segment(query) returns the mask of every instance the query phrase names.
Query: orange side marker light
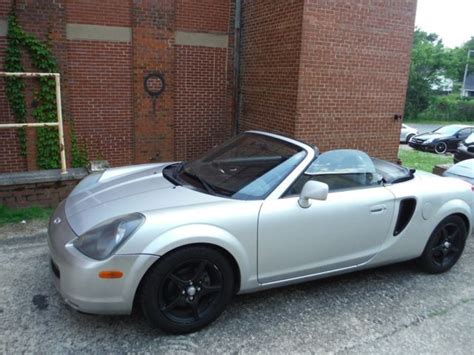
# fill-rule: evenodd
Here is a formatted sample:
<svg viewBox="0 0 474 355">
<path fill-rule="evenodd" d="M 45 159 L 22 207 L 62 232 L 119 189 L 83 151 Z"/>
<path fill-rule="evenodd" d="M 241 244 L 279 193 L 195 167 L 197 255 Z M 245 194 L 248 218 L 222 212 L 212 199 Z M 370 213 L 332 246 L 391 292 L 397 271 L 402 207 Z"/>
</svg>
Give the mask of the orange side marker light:
<svg viewBox="0 0 474 355">
<path fill-rule="evenodd" d="M 106 279 L 115 279 L 122 278 L 123 276 L 123 272 L 115 270 L 106 270 L 108 271 L 103 271 L 99 272 L 99 278 Z"/>
</svg>

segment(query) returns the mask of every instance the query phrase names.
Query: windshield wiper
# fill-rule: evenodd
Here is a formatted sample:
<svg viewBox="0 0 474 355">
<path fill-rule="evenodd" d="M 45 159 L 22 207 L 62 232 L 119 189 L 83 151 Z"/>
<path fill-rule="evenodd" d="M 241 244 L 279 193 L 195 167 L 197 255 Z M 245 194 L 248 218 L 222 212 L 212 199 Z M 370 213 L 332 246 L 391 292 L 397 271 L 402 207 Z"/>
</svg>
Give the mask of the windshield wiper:
<svg viewBox="0 0 474 355">
<path fill-rule="evenodd" d="M 213 195 L 215 195 L 217 194 L 214 188 L 208 183 L 203 179 L 200 177 L 195 173 L 189 171 L 189 167 L 186 169 L 184 169 L 184 162 L 183 164 L 179 170 L 182 171 L 189 176 L 199 181 L 200 184 L 204 187 L 207 192 Z"/>
</svg>

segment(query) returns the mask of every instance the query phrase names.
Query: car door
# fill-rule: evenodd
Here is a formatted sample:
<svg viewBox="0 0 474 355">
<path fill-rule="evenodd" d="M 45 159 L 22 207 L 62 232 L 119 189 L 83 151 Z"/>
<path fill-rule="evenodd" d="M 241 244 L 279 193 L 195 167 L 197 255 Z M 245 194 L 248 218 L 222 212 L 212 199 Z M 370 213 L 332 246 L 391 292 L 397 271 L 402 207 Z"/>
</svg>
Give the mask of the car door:
<svg viewBox="0 0 474 355">
<path fill-rule="evenodd" d="M 332 182 L 327 200 L 323 201 L 312 200 L 310 208 L 301 208 L 298 202 L 299 196 L 293 195 L 272 200 L 265 200 L 261 208 L 258 225 L 258 280 L 262 283 L 274 282 L 347 268 L 368 262 L 378 252 L 389 234 L 394 212 L 394 195 L 382 185 L 358 186 L 340 189 Z"/>
</svg>

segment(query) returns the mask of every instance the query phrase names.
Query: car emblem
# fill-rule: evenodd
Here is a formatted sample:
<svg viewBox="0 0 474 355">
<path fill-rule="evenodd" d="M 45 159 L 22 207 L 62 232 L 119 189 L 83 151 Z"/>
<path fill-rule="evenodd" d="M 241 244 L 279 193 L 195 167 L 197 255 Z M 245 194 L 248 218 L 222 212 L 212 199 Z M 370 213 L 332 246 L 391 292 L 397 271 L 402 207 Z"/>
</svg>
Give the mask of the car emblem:
<svg viewBox="0 0 474 355">
<path fill-rule="evenodd" d="M 60 217 L 56 217 L 53 221 L 54 224 L 57 225 L 61 223 L 61 221 Z"/>
</svg>

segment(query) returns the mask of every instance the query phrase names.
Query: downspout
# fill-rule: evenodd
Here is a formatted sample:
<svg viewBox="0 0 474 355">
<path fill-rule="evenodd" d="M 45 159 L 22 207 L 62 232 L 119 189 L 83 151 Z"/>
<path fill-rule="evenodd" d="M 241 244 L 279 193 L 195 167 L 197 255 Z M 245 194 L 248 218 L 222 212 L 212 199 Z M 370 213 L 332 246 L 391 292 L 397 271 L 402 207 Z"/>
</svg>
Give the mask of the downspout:
<svg viewBox="0 0 474 355">
<path fill-rule="evenodd" d="M 235 129 L 234 134 L 238 134 L 240 130 L 240 57 L 241 35 L 241 16 L 242 0 L 235 0 L 235 8 L 234 31 L 234 95 L 234 115 Z"/>
</svg>

